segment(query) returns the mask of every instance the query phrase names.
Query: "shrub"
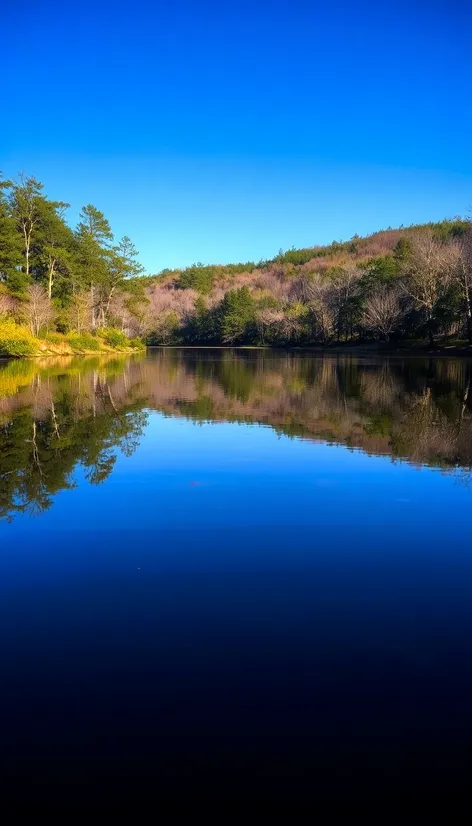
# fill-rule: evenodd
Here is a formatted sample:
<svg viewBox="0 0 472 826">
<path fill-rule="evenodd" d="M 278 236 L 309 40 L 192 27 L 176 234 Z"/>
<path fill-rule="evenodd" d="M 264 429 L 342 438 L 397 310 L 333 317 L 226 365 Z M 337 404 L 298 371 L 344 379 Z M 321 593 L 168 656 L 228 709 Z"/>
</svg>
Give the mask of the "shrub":
<svg viewBox="0 0 472 826">
<path fill-rule="evenodd" d="M 100 351 L 100 342 L 94 336 L 86 332 L 81 333 L 73 332 L 67 335 L 66 338 L 74 352 L 82 353 L 86 351 Z"/>
<path fill-rule="evenodd" d="M 145 349 L 145 345 L 142 339 L 138 338 L 133 338 L 129 340 L 128 345 L 136 349 Z"/>
<path fill-rule="evenodd" d="M 48 343 L 55 344 L 59 344 L 64 342 L 64 337 L 61 333 L 55 332 L 48 332 L 42 336 L 42 340 Z"/>
<path fill-rule="evenodd" d="M 10 318 L 0 320 L 0 356 L 6 356 L 19 357 L 33 355 L 37 349 L 37 342 L 27 329 L 17 324 Z"/>
<path fill-rule="evenodd" d="M 98 330 L 97 334 L 108 346 L 117 348 L 129 346 L 129 341 L 125 334 L 117 329 L 104 327 Z"/>
</svg>

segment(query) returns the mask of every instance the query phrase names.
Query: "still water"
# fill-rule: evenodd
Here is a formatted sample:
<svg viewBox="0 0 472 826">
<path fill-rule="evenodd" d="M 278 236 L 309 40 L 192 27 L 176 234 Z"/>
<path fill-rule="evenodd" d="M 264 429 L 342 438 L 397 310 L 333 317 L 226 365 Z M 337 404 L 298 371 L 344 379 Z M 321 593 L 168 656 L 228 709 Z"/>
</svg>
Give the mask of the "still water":
<svg viewBox="0 0 472 826">
<path fill-rule="evenodd" d="M 472 706 L 472 423 L 471 362 L 448 359 L 385 359 L 244 351 L 155 350 L 136 358 L 0 362 L 0 799 L 104 803 L 151 798 L 346 799 L 465 793 L 471 766 Z"/>
</svg>

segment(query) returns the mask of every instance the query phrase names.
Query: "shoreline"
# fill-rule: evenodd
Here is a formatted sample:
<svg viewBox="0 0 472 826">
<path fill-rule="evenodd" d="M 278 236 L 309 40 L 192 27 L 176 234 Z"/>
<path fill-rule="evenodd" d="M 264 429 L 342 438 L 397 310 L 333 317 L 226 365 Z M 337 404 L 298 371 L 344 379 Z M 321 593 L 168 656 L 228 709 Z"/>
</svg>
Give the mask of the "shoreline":
<svg viewBox="0 0 472 826">
<path fill-rule="evenodd" d="M 5 354 L 0 354 L 0 362 L 7 361 L 14 361 L 31 360 L 45 358 L 56 358 L 87 357 L 112 356 L 119 355 L 128 356 L 140 354 L 145 354 L 147 348 L 143 348 L 127 349 L 108 349 L 76 351 L 60 351 L 48 350 L 44 352 L 18 356 Z"/>
<path fill-rule="evenodd" d="M 441 357 L 468 358 L 472 359 L 472 344 L 461 347 L 453 346 L 438 346 L 433 349 L 424 345 L 399 347 L 387 346 L 383 347 L 377 345 L 373 347 L 363 344 L 353 344 L 326 346 L 315 345 L 299 346 L 240 345 L 150 345 L 146 346 L 146 350 L 253 350 L 271 352 L 281 352 L 306 353 L 316 355 L 351 355 L 374 356 Z"/>
</svg>

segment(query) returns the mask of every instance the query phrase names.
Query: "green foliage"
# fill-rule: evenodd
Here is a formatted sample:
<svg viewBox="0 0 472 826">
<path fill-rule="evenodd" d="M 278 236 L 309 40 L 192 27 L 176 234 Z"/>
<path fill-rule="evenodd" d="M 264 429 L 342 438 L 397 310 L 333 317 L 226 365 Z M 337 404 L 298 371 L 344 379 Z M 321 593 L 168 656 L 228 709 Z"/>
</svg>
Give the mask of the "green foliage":
<svg viewBox="0 0 472 826">
<path fill-rule="evenodd" d="M 100 328 L 97 332 L 97 334 L 108 346 L 116 348 L 125 347 L 129 345 L 129 340 L 124 333 L 119 330 L 109 327 L 111 328 Z"/>
<path fill-rule="evenodd" d="M 81 353 L 92 351 L 100 351 L 101 348 L 100 343 L 97 338 L 90 334 L 85 332 L 81 333 L 72 332 L 67 335 L 66 339 L 74 352 Z"/>
<path fill-rule="evenodd" d="M 85 349 L 84 336 L 88 338 L 87 350 L 108 347 L 126 350 L 130 338 L 139 335 L 152 344 L 240 344 L 299 345 L 381 338 L 383 329 L 393 330 L 392 336 L 413 338 L 427 331 L 432 345 L 435 333 L 460 336 L 466 326 L 472 343 L 472 283 L 461 283 L 452 263 L 444 281 L 454 281 L 450 287 L 442 286 L 426 311 L 424 299 L 406 289 L 419 239 L 429 236 L 437 246 L 448 249 L 450 262 L 459 247 L 450 242 L 462 238 L 461 249 L 467 249 L 467 232 L 472 237 L 470 222 L 459 218 L 396 230 L 389 229 L 364 238 L 355 235 L 348 241 L 279 252 L 272 260 L 221 265 L 196 264 L 182 270 L 163 270 L 158 280 L 143 277 L 136 250 L 128 236 L 116 240 L 107 217 L 91 203 L 83 207 L 75 231 L 66 222 L 67 203 L 48 199 L 41 183 L 34 178 L 21 175 L 14 181 L 0 180 L 0 312 L 27 323 L 33 332 L 46 329 L 74 333 L 69 341 L 77 353 Z M 472 272 L 472 263 L 462 260 L 462 273 Z M 379 317 L 393 312 L 394 321 Z M 60 348 L 61 340 L 45 342 Z M 386 307 L 372 306 L 381 299 Z"/>
<path fill-rule="evenodd" d="M 140 338 L 130 338 L 132 339 L 127 339 L 127 345 L 137 350 L 141 350 L 145 349 L 145 345 L 144 341 Z"/>
<path fill-rule="evenodd" d="M 32 321 L 33 313 L 54 322 L 57 330 L 63 332 L 74 328 L 78 331 L 108 327 L 114 320 L 113 301 L 117 310 L 124 308 L 118 319 L 132 335 L 141 326 L 138 317 L 141 309 L 138 305 L 144 301 L 143 289 L 136 284 L 143 270 L 137 259 L 137 252 L 127 235 L 116 243 L 108 220 L 98 208 L 90 204 L 82 208 L 75 233 L 64 219 L 68 203 L 48 199 L 44 193 L 43 185 L 34 178 L 21 175 L 16 180 L 8 181 L 0 179 L 0 288 L 6 289 L 9 297 L 15 301 L 18 319 L 22 314 L 34 330 L 39 320 Z M 125 291 L 135 300 L 127 303 L 123 295 Z"/>
<path fill-rule="evenodd" d="M 244 272 L 250 273 L 258 266 L 264 266 L 264 261 L 257 265 L 253 262 L 248 262 L 237 264 L 230 264 L 222 266 L 214 265 L 205 265 L 198 263 L 183 270 L 164 270 L 156 277 L 173 276 L 176 280 L 176 287 L 180 289 L 192 289 L 203 295 L 208 295 L 217 282 L 222 280 L 226 277 Z"/>
<path fill-rule="evenodd" d="M 250 326 L 254 323 L 255 317 L 255 303 L 247 287 L 243 287 L 239 289 L 230 291 L 225 296 L 221 304 L 220 327 L 222 341 L 226 343 L 237 343 L 242 341 L 248 333 Z"/>
<path fill-rule="evenodd" d="M 184 289 L 193 289 L 202 294 L 208 294 L 212 289 L 215 278 L 215 268 L 211 266 L 207 267 L 195 265 L 186 269 L 181 272 L 178 284 L 179 288 Z"/>
<path fill-rule="evenodd" d="M 406 263 L 411 253 L 411 243 L 409 239 L 403 236 L 398 242 L 395 247 L 393 252 L 393 256 L 398 265 L 401 265 Z"/>
<path fill-rule="evenodd" d="M 460 218 L 456 218 L 454 219 L 448 219 L 437 223 L 425 225 L 429 228 L 431 228 L 436 239 L 445 242 L 455 238 L 460 238 L 466 234 L 470 228 L 470 224 L 468 220 Z"/>
<path fill-rule="evenodd" d="M 60 368 L 60 380 L 52 378 L 49 404 L 46 396 L 40 411 L 32 412 L 30 406 L 21 408 L 10 420 L 0 422 L 0 450 L 3 474 L 0 489 L 0 518 L 14 518 L 15 514 L 25 512 L 32 514 L 40 513 L 51 507 L 56 492 L 74 487 L 73 471 L 77 464 L 81 466 L 89 483 L 96 485 L 105 481 L 115 466 L 117 449 L 129 457 L 137 447 L 148 415 L 129 401 L 119 407 L 114 407 L 109 395 L 104 395 L 94 380 L 94 373 L 99 365 L 106 382 L 111 379 L 110 362 L 96 359 L 80 359 L 80 366 L 68 369 Z M 30 383 L 34 377 L 52 373 L 30 366 L 33 361 L 26 364 L 27 376 L 16 375 L 13 364 L 0 365 L 0 395 L 4 396 L 6 390 L 17 382 L 17 388 Z M 77 405 L 76 369 L 81 377 L 82 403 Z"/>
<path fill-rule="evenodd" d="M 194 314 L 183 331 L 183 336 L 184 340 L 196 344 L 202 344 L 217 343 L 219 335 L 219 310 L 208 309 L 203 296 L 199 296 L 196 301 Z"/>
<path fill-rule="evenodd" d="M 364 289 L 371 289 L 376 286 L 390 283 L 399 275 L 399 262 L 394 255 L 387 255 L 383 257 L 376 257 L 369 260 L 364 267 L 365 271 L 365 275 L 363 278 L 363 285 Z"/>
<path fill-rule="evenodd" d="M 23 294 L 26 286 L 26 280 L 20 269 L 22 261 L 21 244 L 21 237 L 17 228 L 17 223 L 11 211 L 7 195 L 12 182 L 0 180 L 0 283 L 4 283 L 12 294 Z"/>
<path fill-rule="evenodd" d="M 37 350 L 37 342 L 27 329 L 18 325 L 11 319 L 0 319 L 0 356 L 21 357 L 33 355 Z"/>
<path fill-rule="evenodd" d="M 333 241 L 330 245 L 326 246 L 298 249 L 293 248 L 285 252 L 281 250 L 278 255 L 273 261 L 282 264 L 291 264 L 297 266 L 305 264 L 314 259 L 329 256 L 334 256 L 344 251 L 355 252 L 357 247 L 355 243 L 349 242 L 346 243 Z"/>
<path fill-rule="evenodd" d="M 42 340 L 48 343 L 55 344 L 60 344 L 64 341 L 64 337 L 61 333 L 57 332 L 47 332 L 42 336 Z"/>
</svg>

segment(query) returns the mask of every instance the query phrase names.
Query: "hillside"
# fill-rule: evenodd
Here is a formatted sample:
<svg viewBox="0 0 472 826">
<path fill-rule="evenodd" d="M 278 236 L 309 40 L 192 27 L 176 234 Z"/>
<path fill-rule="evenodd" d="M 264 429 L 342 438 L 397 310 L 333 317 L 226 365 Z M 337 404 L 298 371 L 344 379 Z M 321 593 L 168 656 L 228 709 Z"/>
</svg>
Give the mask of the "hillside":
<svg viewBox="0 0 472 826">
<path fill-rule="evenodd" d="M 145 277 L 130 237 L 116 239 L 106 216 L 91 203 L 83 207 L 75 229 L 66 222 L 67 202 L 49 200 L 42 184 L 34 178 L 21 176 L 16 180 L 0 180 L 0 355 L 19 355 L 56 348 L 83 352 L 101 349 L 104 337 L 125 346 L 119 336 L 155 344 L 298 346 L 382 340 L 428 340 L 431 346 L 445 337 L 472 341 L 472 232 L 470 222 L 460 218 L 419 226 L 384 230 L 364 238 L 355 236 L 347 242 L 334 241 L 331 245 L 281 251 L 271 260 L 218 266 L 198 265 Z"/>
<path fill-rule="evenodd" d="M 271 260 L 221 266 L 196 265 L 182 270 L 166 271 L 142 280 L 149 304 L 149 342 L 157 344 L 251 344 L 298 345 L 379 339 L 428 337 L 431 344 L 435 335 L 467 337 L 469 311 L 468 284 L 472 276 L 472 260 L 469 221 L 458 218 L 438 223 L 384 230 L 363 238 L 355 236 L 348 241 L 281 252 Z"/>
</svg>

